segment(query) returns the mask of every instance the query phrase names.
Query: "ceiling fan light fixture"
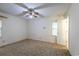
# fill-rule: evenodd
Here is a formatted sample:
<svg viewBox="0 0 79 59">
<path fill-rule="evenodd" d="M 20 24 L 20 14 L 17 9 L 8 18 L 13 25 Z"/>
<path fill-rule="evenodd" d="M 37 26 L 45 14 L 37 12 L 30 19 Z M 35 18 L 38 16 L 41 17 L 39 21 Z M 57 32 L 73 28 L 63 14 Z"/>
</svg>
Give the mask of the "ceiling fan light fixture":
<svg viewBox="0 0 79 59">
<path fill-rule="evenodd" d="M 26 14 L 26 18 L 27 17 L 31 19 L 35 17 L 36 19 L 37 15 L 35 12 L 28 12 L 30 13 Z"/>
<path fill-rule="evenodd" d="M 29 19 L 30 17 L 32 20 L 33 16 L 34 15 L 29 15 Z"/>
</svg>

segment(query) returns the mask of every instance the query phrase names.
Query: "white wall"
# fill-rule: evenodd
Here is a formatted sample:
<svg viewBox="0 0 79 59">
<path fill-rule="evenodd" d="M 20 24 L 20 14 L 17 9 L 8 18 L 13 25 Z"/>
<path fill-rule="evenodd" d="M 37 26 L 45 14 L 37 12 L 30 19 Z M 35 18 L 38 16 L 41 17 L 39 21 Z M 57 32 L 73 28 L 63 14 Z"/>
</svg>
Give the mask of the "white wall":
<svg viewBox="0 0 79 59">
<path fill-rule="evenodd" d="M 2 46 L 3 45 L 12 43 L 18 41 L 25 39 L 31 39 L 43 41 L 48 42 L 52 42 L 56 41 L 53 39 L 52 32 L 52 21 L 53 19 L 46 18 L 44 19 L 29 19 L 29 20 L 18 18 L 15 16 L 13 16 L 6 14 L 0 12 L 2 14 L 9 17 L 7 18 L 9 19 L 3 19 L 2 22 L 3 22 L 2 25 L 3 23 L 2 28 L 2 38 L 0 38 L 0 45 Z"/>
<path fill-rule="evenodd" d="M 70 41 L 69 39 L 70 43 L 68 44 L 70 44 L 69 48 L 70 47 L 69 51 L 70 50 L 71 55 L 79 55 L 79 4 L 72 4 L 72 6 L 70 10 L 70 28 L 69 35 L 70 39 L 69 37 Z"/>
<path fill-rule="evenodd" d="M 28 23 L 30 24 L 28 24 L 29 26 L 29 34 L 28 38 L 31 39 L 43 41 L 48 42 L 54 42 L 54 40 L 52 36 L 52 20 L 54 19 L 50 20 L 52 19 L 48 19 L 44 18 L 45 19 L 30 19 Z"/>
<path fill-rule="evenodd" d="M 28 39 L 32 39 L 37 40 L 48 42 L 55 43 L 55 41 L 56 41 L 54 36 L 52 36 L 52 23 L 54 22 L 55 18 L 51 17 L 48 17 L 48 18 L 34 19 L 32 19 L 28 20 L 28 33 L 29 31 L 28 35 Z M 58 27 L 58 32 L 59 32 L 57 40 L 58 42 L 56 43 L 60 44 L 65 45 L 64 42 L 62 31 L 64 29 L 60 29 L 62 28 L 62 23 L 63 25 L 62 21 L 59 21 L 62 19 L 59 19 L 58 23 L 60 23 L 58 25 L 59 29 Z M 45 26 L 45 30 L 44 28 Z M 63 19 L 64 19 L 64 18 L 63 17 Z M 66 41 L 66 40 L 65 39 L 65 41 Z"/>
<path fill-rule="evenodd" d="M 17 17 L 6 14 L 0 12 L 1 15 L 4 15 L 9 17 L 6 19 L 2 19 L 2 37 L 0 39 L 0 46 L 7 44 L 8 44 L 18 41 L 22 40 L 27 38 L 27 20 L 21 18 L 17 18 Z"/>
</svg>

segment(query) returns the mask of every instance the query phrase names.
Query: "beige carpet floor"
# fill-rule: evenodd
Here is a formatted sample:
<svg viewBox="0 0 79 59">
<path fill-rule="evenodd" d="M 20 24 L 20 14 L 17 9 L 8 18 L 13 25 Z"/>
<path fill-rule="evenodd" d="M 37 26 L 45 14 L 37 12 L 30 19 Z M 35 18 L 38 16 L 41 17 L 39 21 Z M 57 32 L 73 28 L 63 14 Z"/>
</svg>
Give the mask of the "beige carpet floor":
<svg viewBox="0 0 79 59">
<path fill-rule="evenodd" d="M 65 46 L 57 44 L 44 42 L 35 40 L 25 40 L 12 44 L 1 47 L 0 48 L 0 56 L 70 56 L 69 52 L 68 51 Z"/>
</svg>

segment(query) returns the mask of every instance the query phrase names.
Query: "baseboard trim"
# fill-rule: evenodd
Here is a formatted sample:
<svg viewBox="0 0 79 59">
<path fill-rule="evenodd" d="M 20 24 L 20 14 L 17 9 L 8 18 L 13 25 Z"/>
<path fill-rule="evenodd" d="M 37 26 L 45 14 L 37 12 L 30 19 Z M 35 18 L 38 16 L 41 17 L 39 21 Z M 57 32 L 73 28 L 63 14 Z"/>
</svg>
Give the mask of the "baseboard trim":
<svg viewBox="0 0 79 59">
<path fill-rule="evenodd" d="M 0 48 L 10 45 L 15 44 L 19 42 L 21 42 L 25 40 L 29 40 L 28 39 L 24 39 L 22 40 L 10 43 L 5 44 L 1 46 L 0 47 Z"/>
</svg>

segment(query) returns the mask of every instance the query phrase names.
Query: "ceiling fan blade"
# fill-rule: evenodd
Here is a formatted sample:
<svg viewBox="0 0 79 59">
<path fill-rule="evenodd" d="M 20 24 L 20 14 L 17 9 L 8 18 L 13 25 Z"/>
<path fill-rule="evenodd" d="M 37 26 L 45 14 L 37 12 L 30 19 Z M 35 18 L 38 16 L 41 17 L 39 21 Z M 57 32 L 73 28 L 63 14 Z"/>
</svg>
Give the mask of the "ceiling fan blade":
<svg viewBox="0 0 79 59">
<path fill-rule="evenodd" d="M 28 13 L 27 11 L 23 11 L 23 12 L 17 15 L 18 16 L 23 16 Z"/>
<path fill-rule="evenodd" d="M 37 15 L 40 17 L 45 17 L 45 16 L 39 13 Z"/>
<path fill-rule="evenodd" d="M 44 4 L 34 8 L 34 10 L 36 10 L 49 7 L 53 5 L 52 3 L 46 3 Z"/>
<path fill-rule="evenodd" d="M 15 4 L 26 9 L 29 9 L 27 6 L 22 3 L 13 3 Z"/>
<path fill-rule="evenodd" d="M 0 18 L 8 18 L 8 17 L 1 15 L 0 14 Z"/>
</svg>

